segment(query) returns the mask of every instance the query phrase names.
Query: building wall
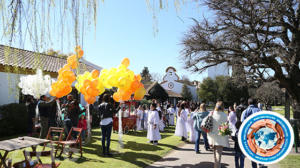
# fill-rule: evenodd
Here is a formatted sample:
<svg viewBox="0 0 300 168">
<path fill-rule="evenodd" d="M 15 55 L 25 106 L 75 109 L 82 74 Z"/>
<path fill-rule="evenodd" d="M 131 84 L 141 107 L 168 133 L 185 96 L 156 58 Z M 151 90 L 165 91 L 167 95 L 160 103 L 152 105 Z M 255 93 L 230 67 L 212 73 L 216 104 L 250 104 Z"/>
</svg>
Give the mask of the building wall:
<svg viewBox="0 0 300 168">
<path fill-rule="evenodd" d="M 19 103 L 19 96 L 20 96 L 18 84 L 20 80 L 20 77 L 24 75 L 20 74 L 16 74 L 12 73 L 0 72 L 0 80 L 1 78 L 0 87 L 0 106 L 3 105 L 13 103 Z M 82 94 L 80 94 L 80 103 L 85 106 L 86 104 L 86 103 Z M 51 78 L 55 80 L 57 79 L 55 78 Z M 73 87 L 75 84 L 76 83 L 73 83 Z"/>
<path fill-rule="evenodd" d="M 166 82 L 161 84 L 162 87 L 166 90 L 170 90 L 178 94 L 181 94 L 183 85 L 184 84 L 176 81 L 168 81 Z M 193 99 L 195 101 L 197 101 L 197 91 L 196 86 L 189 86 L 188 84 L 188 87 L 191 93 L 192 93 Z M 169 83 L 173 83 L 174 87 L 172 88 L 169 87 Z"/>
<path fill-rule="evenodd" d="M 0 105 L 8 104 L 13 103 L 19 103 L 19 93 L 18 84 L 20 76 L 19 74 L 15 74 L 11 73 L 0 72 L 0 80 L 1 78 L 0 87 Z"/>
</svg>

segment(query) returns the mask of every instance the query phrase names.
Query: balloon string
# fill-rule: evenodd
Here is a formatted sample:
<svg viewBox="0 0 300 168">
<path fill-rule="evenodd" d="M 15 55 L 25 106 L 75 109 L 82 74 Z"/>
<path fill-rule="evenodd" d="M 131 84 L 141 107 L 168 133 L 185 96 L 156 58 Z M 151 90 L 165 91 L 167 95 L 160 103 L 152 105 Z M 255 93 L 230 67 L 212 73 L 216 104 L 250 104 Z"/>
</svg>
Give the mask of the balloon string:
<svg viewBox="0 0 300 168">
<path fill-rule="evenodd" d="M 118 113 L 118 117 L 119 121 L 118 120 L 119 125 L 118 123 L 119 129 L 118 128 L 119 141 L 119 150 L 123 149 L 123 143 L 122 138 L 123 134 L 122 123 L 122 107 L 121 107 Z"/>
<path fill-rule="evenodd" d="M 89 103 L 87 106 L 87 125 L 88 133 L 87 142 L 89 143 L 91 139 L 91 129 L 90 116 L 90 112 Z"/>
<path fill-rule="evenodd" d="M 35 123 L 33 124 L 37 125 L 38 123 L 39 116 L 39 112 L 38 103 L 36 106 L 35 113 L 36 111 L 35 116 Z"/>
<path fill-rule="evenodd" d="M 61 118 L 62 114 L 60 104 L 59 99 L 56 100 L 58 111 L 58 117 Z"/>
</svg>

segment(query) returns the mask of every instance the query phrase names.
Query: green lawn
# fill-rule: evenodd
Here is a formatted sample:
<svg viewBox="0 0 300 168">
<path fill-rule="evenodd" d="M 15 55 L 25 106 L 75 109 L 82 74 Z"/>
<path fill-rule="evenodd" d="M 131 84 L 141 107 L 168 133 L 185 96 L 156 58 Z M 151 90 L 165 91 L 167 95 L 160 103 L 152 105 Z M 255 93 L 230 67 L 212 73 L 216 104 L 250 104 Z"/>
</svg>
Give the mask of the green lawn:
<svg viewBox="0 0 300 168">
<path fill-rule="evenodd" d="M 300 161 L 300 155 L 290 154 L 292 155 L 289 155 L 283 160 L 279 163 L 280 167 L 281 168 L 294 168 L 299 167 Z"/>
<path fill-rule="evenodd" d="M 285 114 L 285 107 L 283 106 L 272 106 L 273 111 L 278 113 L 284 116 Z M 290 109 L 290 117 L 293 118 L 293 111 L 291 106 Z"/>
<path fill-rule="evenodd" d="M 146 132 L 132 132 L 127 135 L 124 135 L 123 138 L 124 148 L 118 151 L 118 134 L 112 133 L 111 152 L 115 154 L 113 158 L 109 158 L 101 156 L 102 152 L 101 142 L 100 129 L 93 129 L 92 134 L 93 135 L 91 144 L 84 146 L 84 153 L 81 159 L 77 153 L 73 159 L 63 157 L 56 160 L 61 163 L 61 168 L 74 168 L 81 167 L 79 168 L 102 167 L 123 167 L 127 168 L 144 167 L 160 159 L 165 155 L 171 150 L 177 147 L 181 142 L 179 137 L 174 136 L 174 127 L 170 128 L 166 128 L 165 132 L 161 133 L 162 135 L 162 140 L 159 141 L 159 145 L 155 146 L 151 144 L 147 143 Z M 19 161 L 24 160 L 21 149 L 20 151 L 11 152 L 8 157 L 13 159 L 13 163 Z M 49 161 L 51 159 L 45 158 L 41 160 Z"/>
</svg>

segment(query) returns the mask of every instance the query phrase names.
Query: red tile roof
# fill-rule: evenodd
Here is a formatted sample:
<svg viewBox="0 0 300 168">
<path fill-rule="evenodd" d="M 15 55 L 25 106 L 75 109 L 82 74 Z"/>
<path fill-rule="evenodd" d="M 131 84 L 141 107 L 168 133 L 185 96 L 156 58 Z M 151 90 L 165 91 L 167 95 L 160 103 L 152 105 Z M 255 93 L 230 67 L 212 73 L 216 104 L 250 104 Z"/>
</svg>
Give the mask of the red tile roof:
<svg viewBox="0 0 300 168">
<path fill-rule="evenodd" d="M 62 57 L 53 56 L 45 54 L 35 52 L 21 49 L 11 47 L 2 45 L 0 45 L 0 65 L 5 65 L 22 68 L 31 69 L 35 69 L 40 68 L 44 71 L 51 72 L 58 72 L 59 69 L 64 66 L 67 62 L 66 58 Z M 101 70 L 101 67 L 96 66 L 91 63 L 90 63 L 85 60 L 81 61 L 80 60 L 79 68 L 80 72 L 89 71 L 93 71 L 91 70 L 95 69 Z"/>
</svg>

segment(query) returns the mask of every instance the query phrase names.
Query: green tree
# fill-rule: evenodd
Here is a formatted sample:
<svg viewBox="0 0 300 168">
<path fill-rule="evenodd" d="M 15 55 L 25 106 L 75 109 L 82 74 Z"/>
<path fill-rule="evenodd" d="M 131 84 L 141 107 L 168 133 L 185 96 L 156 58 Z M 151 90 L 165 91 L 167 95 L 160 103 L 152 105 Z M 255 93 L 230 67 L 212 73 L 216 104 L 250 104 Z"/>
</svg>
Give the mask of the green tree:
<svg viewBox="0 0 300 168">
<path fill-rule="evenodd" d="M 148 67 L 144 67 L 141 73 L 142 81 L 142 83 L 145 83 L 143 84 L 151 82 L 152 78 L 150 73 Z"/>
<path fill-rule="evenodd" d="M 60 51 L 56 51 L 52 49 L 50 49 L 42 53 L 49 55 L 63 58 L 67 58 L 68 56 L 72 54 L 73 53 L 67 54 L 65 54 Z"/>
<path fill-rule="evenodd" d="M 183 99 L 188 101 L 192 100 L 193 96 L 192 98 L 192 92 L 191 94 L 190 90 L 186 84 L 185 83 L 182 87 L 182 90 L 181 95 Z"/>
<path fill-rule="evenodd" d="M 198 97 L 204 101 L 209 102 L 216 102 L 216 101 L 218 97 L 218 88 L 216 83 L 212 78 L 208 77 L 209 78 L 204 79 L 200 85 L 200 88 L 198 90 Z"/>
<path fill-rule="evenodd" d="M 247 88 L 243 87 L 238 87 L 238 84 L 234 83 L 234 79 L 230 77 L 226 76 L 217 76 L 216 79 L 207 78 L 203 80 L 198 91 L 198 94 L 199 98 L 206 101 L 215 102 L 218 100 L 222 100 L 227 106 L 229 105 L 233 105 L 234 102 L 238 102 L 239 101 L 241 97 L 248 97 L 248 92 Z"/>
</svg>

